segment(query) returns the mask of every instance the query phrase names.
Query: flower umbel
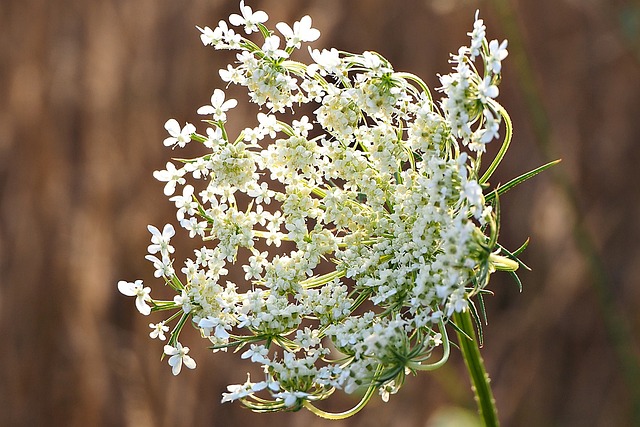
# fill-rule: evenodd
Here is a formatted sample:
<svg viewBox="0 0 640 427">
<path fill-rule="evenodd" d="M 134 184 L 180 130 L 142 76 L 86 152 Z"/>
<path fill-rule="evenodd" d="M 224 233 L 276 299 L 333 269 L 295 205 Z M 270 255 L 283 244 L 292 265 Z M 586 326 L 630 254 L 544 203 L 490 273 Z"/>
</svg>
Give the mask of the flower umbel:
<svg viewBox="0 0 640 427">
<path fill-rule="evenodd" d="M 497 243 L 498 196 L 511 187 L 489 190 L 488 181 L 504 155 L 511 138 L 511 122 L 504 108 L 496 101 L 507 42 L 487 41 L 484 23 L 477 14 L 469 45 L 450 58 L 454 71 L 441 77 L 440 98 L 437 102 L 425 83 L 413 74 L 395 71 L 386 59 L 373 51 L 355 55 L 334 49 L 310 50 L 311 64 L 291 60 L 297 48 L 320 37 L 308 15 L 291 25 L 282 22 L 275 25 L 286 43 L 265 26 L 268 15 L 240 2 L 240 13 L 229 16 L 229 23 L 256 39 L 251 40 L 233 32 L 224 20 L 215 28 L 200 29 L 203 45 L 238 51 L 237 62 L 219 70 L 223 81 L 246 87 L 251 101 L 263 108 L 256 120 L 232 139 L 226 130 L 227 114 L 238 102 L 215 88 L 210 103 L 196 111 L 209 118 L 201 135 L 188 124 L 183 128 L 172 118 L 165 125 L 170 135 L 163 144 L 181 149 L 189 140 L 202 145 L 202 157 L 177 160 L 154 174 L 170 197 L 180 185 L 182 195 L 172 196 L 180 226 L 193 238 L 202 238 L 203 245 L 178 273 L 173 268 L 173 226 L 167 224 L 162 231 L 149 225 L 152 238 L 148 257 L 159 276 L 177 293 L 172 301 L 153 301 L 141 281 L 118 283 L 121 293 L 135 297 L 140 312 L 172 310 L 173 314 L 163 322 L 151 326 L 151 337 L 164 339 L 165 323 L 176 322 L 164 351 L 175 376 L 183 365 L 195 369 L 195 363 L 178 341 L 181 328 L 190 323 L 211 343 L 213 351 L 240 350 L 241 359 L 260 365 L 265 380 L 229 386 L 222 401 L 239 400 L 256 411 L 296 410 L 304 407 L 327 418 L 348 416 L 360 410 L 377 390 L 385 402 L 401 388 L 408 373 L 435 369 L 446 362 L 451 348 L 446 326 L 458 313 L 477 313 L 491 274 L 496 270 L 515 271 L 521 264 L 517 257 L 523 248 L 511 253 Z M 361 404 L 341 415 L 326 414 L 312 404 L 340 390 L 350 393 L 363 386 L 367 390 Z M 485 145 L 505 135 L 498 153 L 481 172 Z M 298 104 L 314 105 L 314 117 L 295 114 Z M 228 278 L 227 264 L 237 264 L 245 274 Z"/>
</svg>

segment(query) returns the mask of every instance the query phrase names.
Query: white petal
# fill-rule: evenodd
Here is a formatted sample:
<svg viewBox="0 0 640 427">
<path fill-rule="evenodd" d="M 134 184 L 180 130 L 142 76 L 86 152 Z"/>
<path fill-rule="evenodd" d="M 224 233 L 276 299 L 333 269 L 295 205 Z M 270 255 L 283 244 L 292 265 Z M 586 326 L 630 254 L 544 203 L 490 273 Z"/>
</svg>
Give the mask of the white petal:
<svg viewBox="0 0 640 427">
<path fill-rule="evenodd" d="M 268 387 L 270 390 L 275 392 L 280 390 L 280 386 L 278 381 L 273 381 L 268 384 Z"/>
<path fill-rule="evenodd" d="M 305 36 L 304 41 L 308 42 L 312 42 L 317 40 L 318 39 L 319 39 L 321 34 L 319 30 L 317 29 L 310 28 L 305 32 Z"/>
<path fill-rule="evenodd" d="M 268 19 L 268 15 L 263 11 L 256 11 L 256 12 L 252 14 L 252 21 L 258 23 L 263 23 L 267 21 Z"/>
<path fill-rule="evenodd" d="M 262 381 L 253 385 L 251 389 L 253 392 L 257 392 L 266 389 L 268 384 L 267 383 L 266 381 Z"/>
<path fill-rule="evenodd" d="M 223 340 L 224 340 L 228 339 L 230 335 L 229 334 L 224 328 L 223 326 L 219 325 L 218 325 L 215 330 L 215 336 Z"/>
<path fill-rule="evenodd" d="M 276 24 L 276 28 L 281 32 L 281 34 L 287 38 L 292 38 L 294 35 L 293 31 L 289 25 L 283 22 L 280 22 Z"/>
<path fill-rule="evenodd" d="M 176 119 L 168 119 L 164 126 L 167 131 L 173 136 L 177 136 L 180 132 L 180 126 Z"/>
<path fill-rule="evenodd" d="M 137 293 L 135 289 L 135 284 L 133 283 L 128 282 L 124 281 L 119 281 L 118 284 L 118 290 L 123 294 L 127 296 L 135 296 Z"/>
<path fill-rule="evenodd" d="M 190 369 L 195 369 L 196 367 L 196 363 L 194 359 L 189 356 L 184 356 L 183 358 L 183 362 L 186 367 Z"/>
<path fill-rule="evenodd" d="M 167 239 L 173 237 L 175 234 L 175 230 L 172 224 L 166 224 L 163 229 L 162 236 L 163 238 Z"/>
<path fill-rule="evenodd" d="M 225 93 L 220 89 L 215 89 L 214 92 L 211 97 L 211 104 L 214 108 L 217 107 L 221 106 L 224 102 L 225 97 Z"/>
<path fill-rule="evenodd" d="M 151 307 L 146 304 L 144 298 L 142 297 L 137 297 L 135 302 L 136 306 L 136 307 L 141 314 L 145 315 L 145 316 L 150 314 L 151 312 Z"/>
<path fill-rule="evenodd" d="M 193 124 L 189 123 L 186 123 L 186 124 L 182 131 L 186 136 L 190 136 L 191 134 L 195 133 L 196 129 L 196 128 Z"/>
<path fill-rule="evenodd" d="M 165 354 L 170 356 L 174 355 L 178 353 L 178 350 L 174 347 L 169 345 L 165 345 L 163 349 L 163 350 Z"/>
<path fill-rule="evenodd" d="M 307 15 L 300 19 L 300 25 L 303 31 L 301 31 L 304 41 L 311 42 L 317 40 L 320 36 L 320 31 L 316 29 L 312 28 L 312 20 L 310 16 Z"/>
<path fill-rule="evenodd" d="M 297 398 L 294 394 L 290 393 L 289 392 L 284 400 L 284 402 L 285 406 L 289 407 L 293 406 L 296 402 L 297 400 Z"/>
<path fill-rule="evenodd" d="M 237 14 L 233 14 L 229 16 L 229 21 L 231 24 L 235 26 L 239 26 L 244 25 L 245 21 L 245 19 L 241 16 Z"/>
<path fill-rule="evenodd" d="M 221 105 L 221 109 L 226 110 L 233 108 L 236 106 L 237 106 L 237 100 L 235 99 L 229 99 Z"/>
<path fill-rule="evenodd" d="M 215 110 L 212 106 L 206 105 L 208 106 L 203 106 L 199 108 L 198 107 L 197 114 L 204 115 L 214 114 Z"/>
<path fill-rule="evenodd" d="M 214 321 L 215 318 L 209 316 L 206 318 L 204 318 L 199 321 L 198 326 L 202 328 L 211 328 L 215 326 L 217 322 Z"/>
<path fill-rule="evenodd" d="M 174 194 L 175 192 L 176 182 L 174 181 L 168 181 L 164 188 L 163 193 L 164 191 L 165 196 L 170 196 Z"/>
<path fill-rule="evenodd" d="M 153 235 L 151 236 L 156 236 L 160 237 L 161 235 L 159 229 L 152 225 L 148 225 L 147 227 L 148 231 Z"/>
<path fill-rule="evenodd" d="M 305 15 L 299 20 L 301 28 L 308 29 L 310 29 L 312 25 L 312 20 L 310 16 L 309 15 Z"/>
<path fill-rule="evenodd" d="M 173 365 L 172 366 L 172 372 L 174 376 L 176 376 L 180 373 L 182 365 L 182 360 L 181 358 L 177 358 L 178 362 Z M 177 356 L 174 356 L 171 358 L 175 357 Z"/>
</svg>

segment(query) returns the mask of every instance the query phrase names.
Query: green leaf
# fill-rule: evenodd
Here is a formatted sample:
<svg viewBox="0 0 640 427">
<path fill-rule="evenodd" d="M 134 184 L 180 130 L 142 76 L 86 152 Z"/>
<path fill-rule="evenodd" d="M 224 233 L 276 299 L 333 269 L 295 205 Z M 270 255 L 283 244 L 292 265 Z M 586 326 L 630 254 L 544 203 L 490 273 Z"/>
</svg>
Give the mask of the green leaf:
<svg viewBox="0 0 640 427">
<path fill-rule="evenodd" d="M 553 166 L 561 162 L 561 159 L 560 159 L 550 162 L 520 176 L 511 180 L 505 184 L 500 186 L 490 193 L 486 195 L 485 200 L 488 202 L 492 201 L 497 195 L 501 195 L 505 193 L 511 189 L 524 182 L 536 175 Z"/>
<path fill-rule="evenodd" d="M 474 304 L 470 302 L 469 306 L 470 308 L 471 314 L 475 322 L 478 335 L 478 342 L 479 348 L 483 346 L 484 337 L 482 327 L 482 321 L 478 312 L 477 308 Z M 481 305 L 482 314 L 486 321 L 486 313 L 484 313 L 485 307 L 481 295 L 479 295 L 478 298 Z"/>
<path fill-rule="evenodd" d="M 527 238 L 525 242 L 515 251 L 512 254 L 512 255 L 517 256 L 521 254 L 527 247 L 529 243 L 529 238 Z"/>
<path fill-rule="evenodd" d="M 506 257 L 511 259 L 517 262 L 519 265 L 527 270 L 531 271 L 531 268 L 529 267 L 520 260 L 517 256 L 518 255 L 524 251 L 528 244 L 529 240 L 528 238 L 523 245 L 514 252 L 511 252 L 502 246 L 503 245 L 498 244 L 499 249 L 506 254 Z"/>
<path fill-rule="evenodd" d="M 473 341 L 473 338 L 464 331 L 461 326 L 458 326 L 451 318 L 449 320 L 449 324 L 454 328 L 459 335 L 459 339 L 461 336 L 470 341 Z M 453 317 L 455 317 L 456 313 L 454 311 Z M 455 343 L 451 343 L 454 344 L 455 346 Z"/>
<path fill-rule="evenodd" d="M 512 277 L 518 286 L 519 290 L 519 292 L 522 292 L 523 288 L 523 287 L 522 283 L 517 274 L 513 271 L 509 272 L 509 273 Z"/>
</svg>

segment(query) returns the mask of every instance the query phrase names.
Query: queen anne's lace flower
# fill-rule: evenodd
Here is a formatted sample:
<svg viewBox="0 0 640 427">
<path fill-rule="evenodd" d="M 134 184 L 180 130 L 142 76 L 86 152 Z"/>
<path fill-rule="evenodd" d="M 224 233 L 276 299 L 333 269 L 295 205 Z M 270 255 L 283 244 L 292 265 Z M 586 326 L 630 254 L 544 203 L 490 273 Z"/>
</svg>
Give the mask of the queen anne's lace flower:
<svg viewBox="0 0 640 427">
<path fill-rule="evenodd" d="M 196 363 L 194 359 L 189 356 L 188 357 L 189 347 L 184 347 L 178 342 L 175 346 L 167 345 L 164 346 L 164 353 L 170 357 L 168 361 L 169 365 L 172 367 L 172 371 L 173 375 L 178 375 L 180 372 L 183 364 L 190 369 L 196 369 Z"/>
<path fill-rule="evenodd" d="M 149 334 L 150 338 L 154 339 L 157 338 L 163 341 L 167 339 L 165 333 L 169 331 L 169 327 L 164 324 L 166 323 L 162 322 L 160 322 L 156 324 L 150 323 L 149 326 L 152 330 Z"/>
<path fill-rule="evenodd" d="M 182 185 L 181 195 L 172 196 L 180 226 L 207 243 L 183 264 L 180 278 L 173 268 L 173 226 L 167 224 L 161 231 L 149 225 L 152 240 L 147 258 L 176 295 L 172 301 L 152 300 L 142 281 L 117 283 L 122 294 L 136 297 L 136 306 L 143 315 L 155 310 L 175 310 L 169 321 L 179 318 L 164 351 L 176 376 L 184 365 L 193 370 L 195 362 L 177 339 L 188 319 L 217 350 L 242 349 L 241 358 L 261 365 L 265 380 L 229 386 L 222 401 L 240 400 L 259 411 L 294 410 L 330 396 L 338 388 L 350 393 L 362 386 L 378 390 L 385 401 L 402 386 L 406 373 L 436 368 L 447 359 L 449 344 L 445 325 L 453 314 L 475 308 L 472 297 L 481 294 L 496 267 L 516 269 L 515 262 L 499 255 L 501 248 L 496 242 L 496 209 L 482 191 L 500 159 L 494 161 L 487 176 L 479 177 L 480 160 L 486 144 L 499 137 L 500 124 L 510 125 L 506 112 L 496 101 L 502 61 L 507 56 L 506 42 L 486 41 L 484 22 L 476 16 L 470 44 L 452 55 L 453 72 L 440 77 L 442 98 L 435 102 L 427 86 L 413 74 L 398 72 L 378 53 L 349 54 L 335 49 L 309 50 L 313 62 L 308 66 L 290 59 L 292 52 L 321 35 L 307 15 L 292 25 L 278 23 L 276 27 L 287 43 L 281 48 L 279 37 L 266 28 L 267 14 L 240 3 L 240 13 L 229 16 L 229 24 L 243 27 L 247 34 L 259 32 L 263 40 L 249 40 L 237 34 L 222 20 L 216 28 L 200 27 L 202 43 L 217 49 L 237 49 L 237 63 L 219 70 L 223 81 L 247 87 L 251 101 L 264 108 L 255 121 L 233 138 L 226 131 L 227 112 L 238 104 L 220 89 L 214 90 L 210 104 L 196 110 L 211 119 L 203 136 L 190 123 L 181 128 L 173 118 L 164 125 L 169 133 L 164 145 L 182 148 L 189 140 L 201 143 L 205 153 L 196 159 L 182 159 L 180 169 L 169 161 L 165 170 L 153 172 L 169 197 Z M 163 339 L 168 327 L 162 322 L 151 326 L 151 337 Z M 300 104 L 313 104 L 314 117 L 296 115 L 294 110 Z M 245 274 L 227 278 L 227 264 L 238 264 Z M 294 114 L 287 124 L 280 113 L 288 109 Z"/>
<path fill-rule="evenodd" d="M 149 315 L 151 312 L 151 307 L 147 303 L 151 301 L 150 295 L 151 287 L 144 287 L 142 280 L 137 280 L 134 282 L 118 281 L 118 290 L 123 294 L 127 296 L 136 296 L 135 305 L 139 312 L 144 315 Z"/>
<path fill-rule="evenodd" d="M 293 28 L 292 28 L 287 24 L 283 22 L 278 23 L 276 27 L 282 34 L 287 39 L 287 47 L 300 48 L 302 42 L 312 42 L 316 40 L 320 37 L 320 31 L 316 29 L 312 28 L 312 19 L 309 15 L 303 17 L 300 21 L 294 23 Z"/>
<path fill-rule="evenodd" d="M 172 162 L 167 162 L 166 166 L 167 170 L 158 171 L 154 171 L 153 175 L 157 180 L 162 181 L 167 183 L 164 188 L 164 194 L 168 196 L 172 195 L 175 191 L 176 185 L 181 184 L 181 185 L 186 182 L 184 177 L 186 170 L 182 168 L 177 170 L 175 166 Z"/>
<path fill-rule="evenodd" d="M 188 122 L 182 129 L 176 119 L 169 119 L 165 124 L 165 129 L 170 133 L 170 137 L 165 139 L 163 143 L 166 146 L 177 146 L 181 148 L 185 147 L 187 143 L 191 141 L 191 135 L 196 131 L 196 127 Z"/>
<path fill-rule="evenodd" d="M 170 224 L 166 224 L 161 232 L 155 227 L 151 225 L 148 226 L 148 230 L 152 235 L 151 240 L 152 244 L 148 246 L 148 253 L 153 254 L 160 252 L 162 256 L 167 256 L 175 251 L 175 248 L 169 244 L 171 237 L 175 236 L 175 231 L 174 227 Z"/>
<path fill-rule="evenodd" d="M 258 24 L 262 24 L 268 20 L 268 15 L 263 11 L 259 11 L 253 12 L 252 8 L 244 4 L 244 0 L 241 0 L 240 5 L 240 10 L 243 15 L 234 14 L 230 15 L 229 20 L 230 23 L 235 26 L 244 26 L 245 31 L 248 35 L 258 30 Z"/>
<path fill-rule="evenodd" d="M 492 40 L 489 44 L 489 54 L 487 57 L 486 61 L 491 71 L 495 74 L 500 73 L 501 69 L 501 62 L 506 58 L 508 54 L 507 49 L 507 39 L 500 43 L 496 40 Z"/>
<path fill-rule="evenodd" d="M 201 106 L 197 111 L 198 114 L 205 115 L 212 115 L 214 121 L 226 121 L 226 116 L 225 112 L 237 105 L 237 100 L 233 99 L 225 100 L 225 93 L 220 89 L 215 89 L 213 94 L 211 97 L 211 105 Z"/>
</svg>

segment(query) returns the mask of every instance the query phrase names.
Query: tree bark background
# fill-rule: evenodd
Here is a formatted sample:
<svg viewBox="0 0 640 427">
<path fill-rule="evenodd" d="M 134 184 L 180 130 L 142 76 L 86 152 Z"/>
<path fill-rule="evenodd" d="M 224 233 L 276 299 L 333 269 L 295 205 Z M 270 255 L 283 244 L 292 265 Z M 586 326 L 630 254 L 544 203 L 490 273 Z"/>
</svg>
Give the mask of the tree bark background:
<svg viewBox="0 0 640 427">
<path fill-rule="evenodd" d="M 248 423 L 306 427 L 330 424 L 308 413 L 261 415 L 219 401 L 227 384 L 245 381 L 245 364 L 232 354 L 210 355 L 196 333 L 188 343 L 198 363 L 198 370 L 173 377 L 165 361 L 160 362 L 161 344 L 147 338 L 149 319 L 138 315 L 131 301 L 117 293 L 116 281 L 140 279 L 153 283 L 152 269 L 144 259 L 149 237 L 145 225 L 174 221 L 174 211 L 151 172 L 162 168 L 172 154 L 162 143 L 167 118 L 197 122 L 196 108 L 207 103 L 214 87 L 222 87 L 216 72 L 234 58 L 201 46 L 196 25 L 212 27 L 237 9 L 237 1 L 223 0 L 2 0 L 0 8 L 0 426 L 234 426 Z M 271 26 L 282 19 L 291 23 L 307 13 L 324 35 L 313 45 L 351 51 L 375 50 L 388 58 L 397 70 L 412 71 L 437 88 L 436 74 L 449 72 L 448 54 L 467 41 L 476 8 L 480 8 L 491 38 L 510 38 L 510 55 L 505 64 L 500 100 L 513 117 L 515 133 L 513 145 L 495 182 L 505 181 L 550 159 L 563 158 L 561 165 L 503 197 L 502 241 L 512 249 L 531 236 L 524 260 L 535 269 L 522 274 L 525 290 L 520 294 L 507 276 L 495 275 L 491 288 L 496 294 L 486 300 L 489 319 L 483 352 L 504 426 L 604 426 L 637 424 L 639 407 L 640 265 L 640 194 L 637 183 L 640 146 L 640 5 L 635 0 L 485 0 L 409 0 L 397 3 L 380 0 L 257 0 L 246 2 L 269 13 Z M 475 409 L 461 359 L 456 353 L 442 370 L 408 379 L 405 387 L 386 404 L 375 398 L 362 413 L 335 426 L 426 426 L 451 408 Z M 238 126 L 253 111 L 238 107 L 231 116 Z M 347 409 L 355 397 L 331 401 L 334 410 Z"/>
</svg>

